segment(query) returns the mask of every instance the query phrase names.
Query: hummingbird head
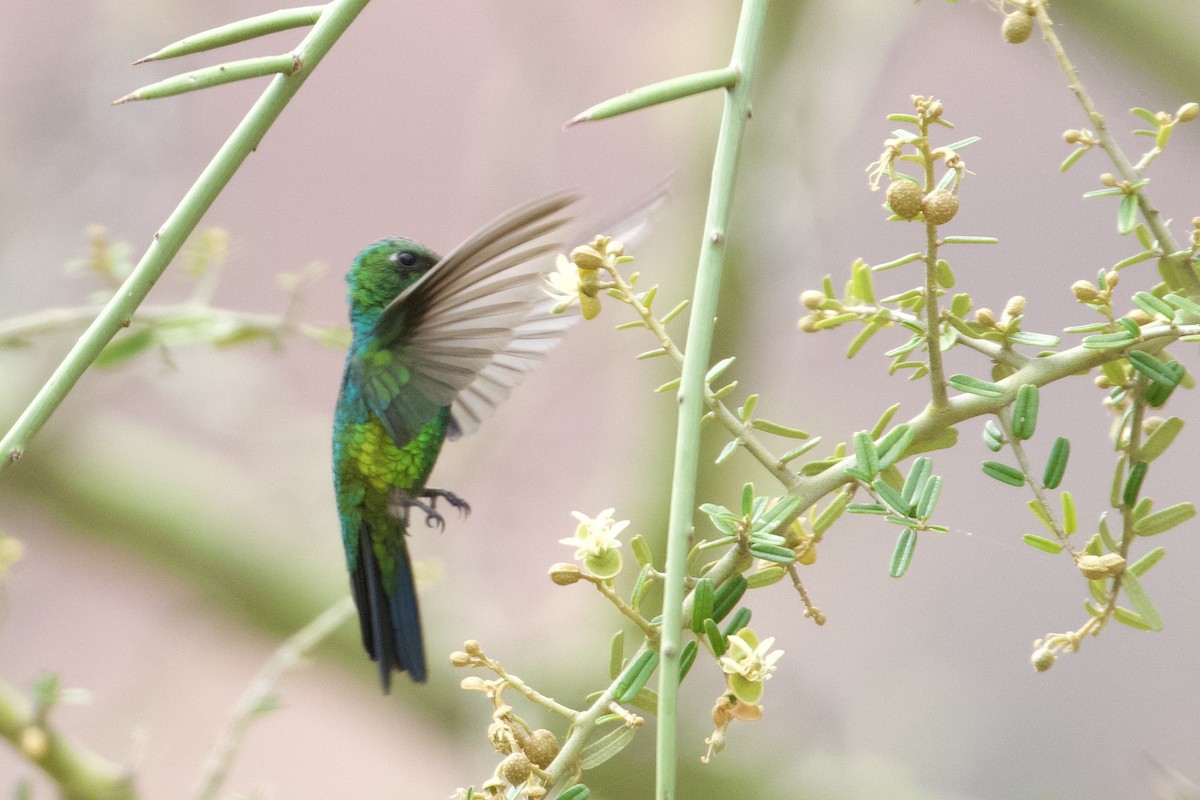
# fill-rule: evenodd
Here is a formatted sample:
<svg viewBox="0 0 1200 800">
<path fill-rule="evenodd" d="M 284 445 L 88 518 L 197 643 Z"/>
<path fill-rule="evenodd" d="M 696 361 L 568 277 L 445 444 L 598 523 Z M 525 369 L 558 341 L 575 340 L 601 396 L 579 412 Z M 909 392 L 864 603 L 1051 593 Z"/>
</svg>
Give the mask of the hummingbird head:
<svg viewBox="0 0 1200 800">
<path fill-rule="evenodd" d="M 420 244 L 405 238 L 386 238 L 370 244 L 358 254 L 346 276 L 349 289 L 350 316 L 355 334 L 371 331 L 388 304 L 436 264 L 441 259 L 437 254 Z"/>
</svg>

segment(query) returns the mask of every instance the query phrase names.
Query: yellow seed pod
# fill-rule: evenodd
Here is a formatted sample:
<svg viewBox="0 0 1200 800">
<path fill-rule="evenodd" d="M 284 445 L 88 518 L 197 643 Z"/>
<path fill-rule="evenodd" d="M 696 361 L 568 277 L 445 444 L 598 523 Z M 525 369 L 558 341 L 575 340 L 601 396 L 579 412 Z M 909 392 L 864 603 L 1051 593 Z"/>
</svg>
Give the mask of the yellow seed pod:
<svg viewBox="0 0 1200 800">
<path fill-rule="evenodd" d="M 1006 15 L 1002 27 L 1003 36 L 1006 42 L 1014 44 L 1022 43 L 1029 39 L 1033 30 L 1033 21 L 1027 12 L 1018 10 Z"/>
<path fill-rule="evenodd" d="M 532 772 L 532 764 L 528 756 L 521 751 L 508 756 L 501 762 L 498 772 L 510 785 L 516 786 L 528 779 Z"/>
<path fill-rule="evenodd" d="M 942 225 L 951 221 L 957 213 L 959 206 L 959 201 L 956 194 L 946 189 L 937 189 L 925 196 L 921 207 L 926 221 L 934 225 Z"/>
<path fill-rule="evenodd" d="M 551 580 L 556 584 L 562 586 L 572 585 L 581 579 L 582 571 L 577 565 L 569 563 L 559 563 L 552 566 L 549 573 Z"/>
<path fill-rule="evenodd" d="M 910 181 L 901 179 L 893 181 L 889 186 L 886 195 L 886 200 L 889 207 L 897 216 L 907 220 L 914 219 L 922 211 L 923 192 L 918 185 Z"/>
<path fill-rule="evenodd" d="M 1126 560 L 1116 552 L 1102 555 L 1086 554 L 1080 557 L 1077 565 L 1083 575 L 1090 580 L 1100 580 L 1123 573 L 1126 565 Z"/>
<path fill-rule="evenodd" d="M 524 751 L 531 761 L 540 768 L 544 769 L 549 766 L 557 755 L 560 748 L 558 740 L 552 732 L 546 729 L 537 729 L 530 734 L 523 746 Z"/>
</svg>

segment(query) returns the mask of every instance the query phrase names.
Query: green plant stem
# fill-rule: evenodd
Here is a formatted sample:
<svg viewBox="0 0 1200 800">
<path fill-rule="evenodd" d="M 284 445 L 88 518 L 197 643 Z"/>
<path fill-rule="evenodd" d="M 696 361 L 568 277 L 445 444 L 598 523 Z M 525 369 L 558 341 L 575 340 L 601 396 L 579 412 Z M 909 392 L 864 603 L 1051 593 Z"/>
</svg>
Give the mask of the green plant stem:
<svg viewBox="0 0 1200 800">
<path fill-rule="evenodd" d="M 757 57 L 766 19 L 768 0 L 745 0 L 742 7 L 730 65 L 740 73 L 739 83 L 727 89 L 714 164 L 704 236 L 702 240 L 679 396 L 679 409 L 668 532 L 664 590 L 656 761 L 656 800 L 676 800 L 677 732 L 677 703 L 687 554 L 696 511 L 696 485 L 700 448 L 700 427 L 723 264 L 727 242 L 727 229 L 742 136 L 750 114 L 750 94 Z"/>
<path fill-rule="evenodd" d="M 1046 496 L 1045 488 L 1035 475 L 1022 442 L 1013 435 L 1011 422 L 1012 410 L 1010 406 L 1005 406 L 998 414 L 1002 431 L 1015 457 L 1029 487 L 1034 495 L 1035 500 L 1041 507 L 1044 515 L 1051 524 L 1053 533 L 1063 547 L 1077 563 L 1082 554 L 1072 546 L 1065 529 L 1058 519 Z"/>
<path fill-rule="evenodd" d="M 319 5 L 279 10 L 241 20 L 196 34 L 166 46 L 155 52 L 136 61 L 135 65 L 154 60 L 162 60 L 201 52 L 298 27 L 314 25 L 319 19 L 326 6 Z"/>
<path fill-rule="evenodd" d="M 740 74 L 734 64 L 724 68 L 677 77 L 638 88 L 590 107 L 567 122 L 567 126 L 587 121 L 601 120 L 719 88 L 731 88 L 739 82 Z"/>
<path fill-rule="evenodd" d="M 40 768 L 61 788 L 62 797 L 72 800 L 133 800 L 136 796 L 130 775 L 125 769 L 96 755 L 73 746 L 43 719 L 38 719 L 30 702 L 18 690 L 0 680 L 0 736 L 11 742 L 18 753 Z M 22 739 L 28 729 L 36 729 L 45 737 L 41 753 L 32 753 L 22 746 Z"/>
<path fill-rule="evenodd" d="M 1054 53 L 1072 91 L 1080 103 L 1094 128 L 1100 146 L 1108 156 L 1123 180 L 1133 184 L 1142 178 L 1141 172 L 1134 166 L 1109 132 L 1105 118 L 1099 111 L 1082 83 L 1074 66 L 1067 56 L 1043 1 L 1037 0 L 1034 7 L 1043 37 Z M 1191 298 L 1200 297 L 1200 279 L 1188 259 L 1176 256 L 1181 249 L 1161 215 L 1151 202 L 1143 187 L 1135 192 L 1142 215 L 1164 253 L 1164 276 L 1173 289 Z"/>
<path fill-rule="evenodd" d="M 231 720 L 205 763 L 199 789 L 196 794 L 197 800 L 213 800 L 217 795 L 246 733 L 254 721 L 264 712 L 274 707 L 273 693 L 283 673 L 352 616 L 354 609 L 352 600 L 348 595 L 324 611 L 280 646 L 260 671 L 234 707 Z"/>
<path fill-rule="evenodd" d="M 334 0 L 295 52 L 304 66 L 296 74 L 276 76 L 262 95 L 207 166 L 160 229 L 134 270 L 0 442 L 0 471 L 23 456 L 30 440 L 43 426 L 114 335 L 129 322 L 135 311 L 161 276 L 214 201 L 325 55 L 370 0 Z"/>
</svg>

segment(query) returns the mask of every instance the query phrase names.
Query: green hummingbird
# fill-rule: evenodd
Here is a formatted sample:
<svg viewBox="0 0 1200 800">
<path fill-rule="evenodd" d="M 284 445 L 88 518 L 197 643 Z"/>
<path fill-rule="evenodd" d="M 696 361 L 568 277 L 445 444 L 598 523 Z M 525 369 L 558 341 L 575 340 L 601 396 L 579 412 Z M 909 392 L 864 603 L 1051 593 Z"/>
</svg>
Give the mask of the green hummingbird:
<svg viewBox="0 0 1200 800">
<path fill-rule="evenodd" d="M 568 221 L 563 213 L 578 197 L 565 191 L 526 203 L 497 218 L 442 258 L 411 239 L 389 238 L 372 243 L 357 255 L 347 275 L 352 336 L 335 413 L 332 450 L 335 493 L 352 590 L 359 615 L 364 648 L 378 664 L 384 692 L 390 691 L 392 671 L 406 671 L 416 683 L 427 679 L 416 591 L 406 541 L 411 510 L 423 512 L 427 526 L 445 527 L 436 505 L 438 498 L 465 514 L 470 506 L 451 492 L 426 486 L 445 439 L 471 432 L 557 341 L 571 319 L 550 313 L 550 299 L 540 290 L 540 275 L 522 267 L 557 247 L 543 239 Z"/>
</svg>

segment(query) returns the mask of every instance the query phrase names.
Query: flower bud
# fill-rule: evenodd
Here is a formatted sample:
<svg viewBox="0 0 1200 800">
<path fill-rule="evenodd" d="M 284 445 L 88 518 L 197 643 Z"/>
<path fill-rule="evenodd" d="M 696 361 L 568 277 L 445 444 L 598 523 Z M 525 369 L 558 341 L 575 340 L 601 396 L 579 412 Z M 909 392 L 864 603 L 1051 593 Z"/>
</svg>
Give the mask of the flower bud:
<svg viewBox="0 0 1200 800">
<path fill-rule="evenodd" d="M 1086 280 L 1079 280 L 1072 284 L 1071 289 L 1076 300 L 1082 303 L 1090 303 L 1097 302 L 1101 300 L 1100 292 L 1092 283 Z"/>
<path fill-rule="evenodd" d="M 601 269 L 606 265 L 603 257 L 595 248 L 590 245 L 581 245 L 572 250 L 570 256 L 571 260 L 578 267 L 583 270 L 597 270 Z"/>
<path fill-rule="evenodd" d="M 1010 318 L 1014 318 L 1023 315 L 1026 305 L 1026 298 L 1022 296 L 1015 296 L 1010 298 L 1004 309 L 1004 314 Z"/>
<path fill-rule="evenodd" d="M 540 768 L 544 769 L 549 766 L 557 755 L 560 748 L 558 740 L 552 732 L 546 729 L 537 729 L 530 734 L 523 746 L 524 751 L 533 763 Z"/>
<path fill-rule="evenodd" d="M 807 333 L 815 332 L 819 329 L 815 326 L 823 317 L 819 314 L 812 314 L 802 317 L 798 322 L 798 326 L 800 330 Z"/>
<path fill-rule="evenodd" d="M 1187 122 L 1194 121 L 1200 114 L 1200 104 L 1193 102 L 1189 102 L 1182 106 L 1177 112 L 1176 117 L 1179 122 Z"/>
<path fill-rule="evenodd" d="M 1002 33 L 1006 42 L 1015 44 L 1024 42 L 1029 39 L 1033 29 L 1033 22 L 1029 14 L 1024 11 L 1019 10 L 1006 15 L 1002 27 Z"/>
<path fill-rule="evenodd" d="M 463 649 L 467 652 L 466 653 L 473 657 L 478 657 L 482 656 L 482 651 L 479 643 L 475 640 L 465 640 Z"/>
<path fill-rule="evenodd" d="M 580 580 L 582 573 L 578 565 L 570 563 L 559 563 L 552 566 L 549 573 L 551 580 L 556 584 L 562 586 L 572 585 Z"/>
<path fill-rule="evenodd" d="M 1102 173 L 1099 177 L 1099 181 L 1104 185 L 1110 187 L 1115 187 L 1118 185 L 1115 176 L 1110 173 Z"/>
<path fill-rule="evenodd" d="M 922 211 L 923 192 L 917 184 L 907 180 L 899 179 L 894 181 L 889 185 L 886 195 L 887 204 L 894 214 L 906 220 L 913 220 Z"/>
<path fill-rule="evenodd" d="M 461 651 L 453 651 L 450 656 L 451 665 L 455 667 L 463 667 L 470 666 L 473 660 L 468 653 Z"/>
<path fill-rule="evenodd" d="M 1082 138 L 1082 131 L 1075 129 L 1070 129 L 1064 132 L 1063 137 L 1066 143 L 1071 144 L 1075 144 L 1080 142 Z"/>
<path fill-rule="evenodd" d="M 521 752 L 509 754 L 500 764 L 498 772 L 510 785 L 516 786 L 528 779 L 532 772 L 532 764 L 528 756 Z"/>
<path fill-rule="evenodd" d="M 959 201 L 956 195 L 947 189 L 937 189 L 925 196 L 921 206 L 926 222 L 935 225 L 942 225 L 951 221 L 958 211 Z"/>
<path fill-rule="evenodd" d="M 49 744 L 49 739 L 45 729 L 35 724 L 24 728 L 20 734 L 18 746 L 22 754 L 30 760 L 36 762 L 41 760 L 46 755 Z"/>
<path fill-rule="evenodd" d="M 822 305 L 826 302 L 827 298 L 823 292 L 816 290 L 806 290 L 800 294 L 800 300 L 803 305 L 810 310 L 816 311 L 821 309 Z"/>
<path fill-rule="evenodd" d="M 1056 654 L 1050 649 L 1045 647 L 1041 647 L 1032 654 L 1031 662 L 1035 670 L 1039 672 L 1044 672 L 1051 668 L 1056 660 Z"/>
<path fill-rule="evenodd" d="M 996 319 L 992 311 L 985 307 L 978 309 L 975 313 L 976 322 L 986 327 L 993 328 L 997 325 Z"/>
</svg>

